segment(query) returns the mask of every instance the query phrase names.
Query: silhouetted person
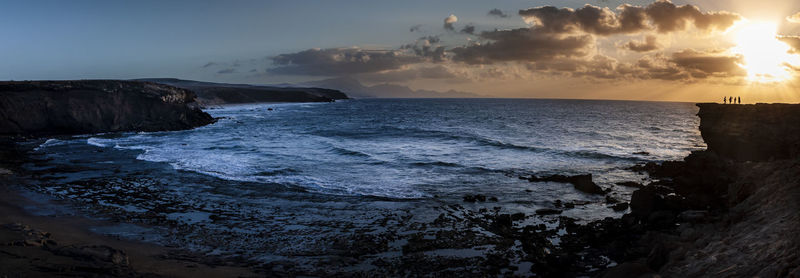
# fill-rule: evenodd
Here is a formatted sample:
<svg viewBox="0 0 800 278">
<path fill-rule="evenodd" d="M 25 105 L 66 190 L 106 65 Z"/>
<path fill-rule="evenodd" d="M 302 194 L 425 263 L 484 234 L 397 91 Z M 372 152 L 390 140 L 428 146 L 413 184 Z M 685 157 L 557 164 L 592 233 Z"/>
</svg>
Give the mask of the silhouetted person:
<svg viewBox="0 0 800 278">
<path fill-rule="evenodd" d="M 737 97 L 738 103 L 739 104 L 741 104 L 741 97 Z"/>
<path fill-rule="evenodd" d="M 723 103 L 726 104 L 727 104 L 727 96 L 723 98 Z"/>
</svg>

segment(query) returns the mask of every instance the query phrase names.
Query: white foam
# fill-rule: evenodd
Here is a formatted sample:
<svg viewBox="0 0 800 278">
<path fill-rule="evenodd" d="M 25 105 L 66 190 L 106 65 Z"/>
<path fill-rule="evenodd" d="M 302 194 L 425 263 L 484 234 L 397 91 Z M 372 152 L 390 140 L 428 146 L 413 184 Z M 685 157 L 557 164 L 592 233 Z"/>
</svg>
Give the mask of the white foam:
<svg viewBox="0 0 800 278">
<path fill-rule="evenodd" d="M 61 140 L 57 139 L 49 139 L 32 150 L 37 151 L 38 151 L 45 148 L 53 146 L 61 145 L 66 144 L 66 141 Z"/>
<path fill-rule="evenodd" d="M 87 144 L 98 147 L 104 148 L 108 146 L 107 143 L 112 141 L 108 139 L 104 139 L 93 137 L 87 139 Z"/>
</svg>

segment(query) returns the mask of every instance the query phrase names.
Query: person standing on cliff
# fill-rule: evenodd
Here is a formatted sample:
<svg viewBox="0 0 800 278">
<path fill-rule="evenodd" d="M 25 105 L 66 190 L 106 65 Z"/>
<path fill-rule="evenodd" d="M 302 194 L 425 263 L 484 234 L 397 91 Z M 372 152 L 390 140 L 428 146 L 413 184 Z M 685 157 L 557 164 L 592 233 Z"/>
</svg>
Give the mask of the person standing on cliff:
<svg viewBox="0 0 800 278">
<path fill-rule="evenodd" d="M 723 103 L 726 104 L 727 104 L 727 96 L 723 97 Z"/>
<path fill-rule="evenodd" d="M 741 104 L 741 97 L 739 97 L 741 96 L 737 97 L 737 100 L 738 104 Z"/>
</svg>

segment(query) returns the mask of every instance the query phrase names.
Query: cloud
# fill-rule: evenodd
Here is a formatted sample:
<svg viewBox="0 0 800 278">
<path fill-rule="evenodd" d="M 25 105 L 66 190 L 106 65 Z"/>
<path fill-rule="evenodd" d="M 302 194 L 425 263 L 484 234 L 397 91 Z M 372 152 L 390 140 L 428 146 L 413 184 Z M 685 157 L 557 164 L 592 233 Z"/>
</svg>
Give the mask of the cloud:
<svg viewBox="0 0 800 278">
<path fill-rule="evenodd" d="M 227 68 L 225 69 L 224 69 L 217 71 L 217 74 L 228 74 L 235 73 L 236 71 L 235 69 L 231 68 Z"/>
<path fill-rule="evenodd" d="M 455 29 L 453 24 L 457 22 L 458 20 L 458 18 L 453 14 L 450 15 L 444 19 L 444 23 L 443 27 L 447 30 L 454 31 Z"/>
<path fill-rule="evenodd" d="M 661 53 L 645 56 L 634 62 L 621 62 L 611 57 L 600 55 L 594 55 L 590 57 L 585 57 L 539 61 L 526 65 L 529 70 L 535 72 L 563 75 L 574 77 L 584 77 L 592 79 L 621 80 L 654 80 L 685 81 L 689 82 L 702 79 L 718 78 L 722 80 L 737 80 L 732 78 L 743 77 L 747 73 L 739 65 L 742 61 L 742 56 L 727 55 L 720 51 L 701 51 L 686 49 L 668 55 Z"/>
<path fill-rule="evenodd" d="M 415 32 L 420 31 L 420 30 L 422 26 L 421 24 L 416 24 L 418 25 L 414 25 L 409 28 L 410 33 L 411 32 Z"/>
<path fill-rule="evenodd" d="M 657 37 L 652 35 L 647 35 L 643 41 L 630 41 L 621 46 L 622 48 L 637 52 L 647 52 L 656 50 L 661 47 L 657 41 Z"/>
<path fill-rule="evenodd" d="M 718 76 L 722 77 L 729 76 L 741 76 L 746 75 L 746 71 L 740 66 L 743 62 L 743 57 L 740 55 L 726 55 L 718 51 L 704 52 L 691 49 L 687 49 L 672 54 L 672 61 L 679 67 L 689 72 L 694 78 L 705 78 L 711 76 Z"/>
<path fill-rule="evenodd" d="M 401 49 L 410 50 L 416 55 L 422 57 L 427 58 L 434 62 L 441 62 L 445 60 L 445 47 L 437 44 L 440 42 L 440 38 L 437 36 L 425 36 L 416 40 L 414 43 L 401 46 Z"/>
<path fill-rule="evenodd" d="M 502 18 L 506 18 L 509 16 L 501 10 L 496 8 L 491 10 L 486 14 L 489 16 L 493 16 Z"/>
<path fill-rule="evenodd" d="M 786 20 L 793 23 L 800 23 L 800 12 L 799 12 L 787 17 L 786 16 Z"/>
<path fill-rule="evenodd" d="M 214 66 L 218 65 L 217 64 L 216 62 L 209 62 L 204 65 L 200 67 L 202 68 L 206 68 Z"/>
<path fill-rule="evenodd" d="M 396 50 L 368 50 L 355 47 L 353 48 L 310 49 L 298 52 L 278 55 L 271 58 L 274 67 L 266 71 L 276 74 L 322 76 L 344 76 L 348 75 L 398 69 L 405 65 L 417 63 L 424 61 L 421 57 L 410 55 L 406 55 Z"/>
<path fill-rule="evenodd" d="M 695 28 L 705 31 L 725 30 L 742 17 L 736 14 L 725 12 L 713 12 L 703 13 L 696 6 L 690 5 L 677 6 L 667 0 L 655 2 L 644 7 L 625 4 L 616 8 L 617 13 L 606 7 L 597 7 L 589 4 L 577 9 L 546 6 L 520 10 L 519 14 L 527 22 L 545 31 L 556 33 L 569 33 L 582 32 L 604 36 L 633 33 L 653 29 L 661 33 L 665 33 L 685 30 L 691 22 Z"/>
<path fill-rule="evenodd" d="M 475 44 L 453 48 L 451 52 L 455 53 L 453 60 L 470 64 L 491 64 L 496 62 L 517 61 L 528 61 L 547 60 L 562 57 L 575 57 L 584 56 L 593 50 L 594 38 L 589 35 L 582 35 L 566 36 L 554 34 L 531 28 L 520 28 L 516 29 L 483 32 L 478 36 L 490 41 L 482 44 Z"/>
<path fill-rule="evenodd" d="M 475 30 L 475 26 L 470 24 L 471 25 L 467 25 L 459 32 L 463 33 L 468 34 L 474 34 Z"/>
<path fill-rule="evenodd" d="M 358 75 L 359 80 L 360 80 L 372 83 L 382 83 L 403 82 L 418 79 L 450 79 L 458 77 L 448 68 L 441 65 L 437 65 L 433 66 L 414 67 L 396 70 L 378 72 L 374 73 L 369 73 Z"/>
<path fill-rule="evenodd" d="M 779 36 L 778 39 L 789 45 L 792 49 L 789 51 L 792 53 L 800 53 L 800 36 Z"/>
</svg>

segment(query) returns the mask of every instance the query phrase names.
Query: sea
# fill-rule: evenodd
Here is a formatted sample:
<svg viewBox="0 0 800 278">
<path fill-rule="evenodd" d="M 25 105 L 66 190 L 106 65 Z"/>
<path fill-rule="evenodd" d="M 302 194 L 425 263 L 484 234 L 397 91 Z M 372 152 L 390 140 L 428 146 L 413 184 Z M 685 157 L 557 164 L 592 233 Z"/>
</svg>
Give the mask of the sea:
<svg viewBox="0 0 800 278">
<path fill-rule="evenodd" d="M 44 215 L 76 214 L 107 220 L 118 224 L 93 228 L 97 233 L 179 247 L 211 256 L 236 256 L 257 262 L 300 261 L 317 266 L 346 248 L 363 256 L 385 258 L 403 256 L 404 235 L 426 233 L 442 216 L 474 213 L 523 213 L 525 218 L 514 225 L 550 223 L 559 216 L 588 221 L 620 216 L 627 211 L 613 211 L 611 203 L 628 201 L 634 189 L 616 184 L 627 181 L 646 183 L 649 178 L 628 168 L 635 165 L 679 159 L 706 147 L 698 131 L 697 107 L 690 103 L 583 100 L 518 99 L 359 99 L 324 103 L 274 103 L 231 105 L 205 109 L 219 121 L 211 125 L 183 131 L 106 133 L 42 139 L 28 142 L 37 161 L 24 166 L 36 176 L 27 186 L 32 198 L 46 199 L 60 205 L 30 207 L 33 212 Z M 592 174 L 593 181 L 610 193 L 603 195 L 582 193 L 569 184 L 527 181 L 519 176 L 553 174 L 571 175 Z M 439 256 L 481 256 L 487 248 L 462 247 L 433 254 Z M 555 208 L 555 201 L 576 204 L 557 215 L 535 215 L 538 209 Z M 467 195 L 486 195 L 486 201 L 464 202 Z M 357 242 L 358 246 L 374 244 L 375 248 L 362 250 L 341 242 Z M 358 263 L 346 267 L 370 267 Z"/>
</svg>

